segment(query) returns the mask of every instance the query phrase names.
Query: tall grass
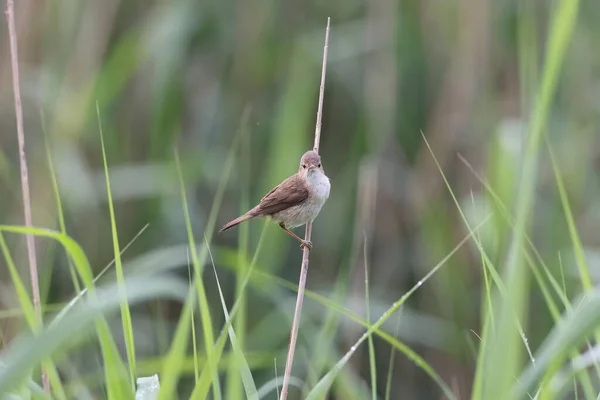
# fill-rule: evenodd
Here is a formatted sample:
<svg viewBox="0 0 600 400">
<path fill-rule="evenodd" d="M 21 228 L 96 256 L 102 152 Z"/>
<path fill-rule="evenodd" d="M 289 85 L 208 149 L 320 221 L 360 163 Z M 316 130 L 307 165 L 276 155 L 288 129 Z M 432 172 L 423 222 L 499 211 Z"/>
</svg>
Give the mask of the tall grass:
<svg viewBox="0 0 600 400">
<path fill-rule="evenodd" d="M 311 399 L 443 398 L 450 399 L 597 399 L 600 386 L 598 351 L 600 295 L 596 265 L 598 218 L 596 70 L 600 64 L 593 50 L 599 36 L 600 5 L 591 0 L 526 1 L 517 3 L 466 0 L 441 4 L 384 0 L 369 5 L 310 3 L 164 1 L 160 2 L 69 2 L 58 0 L 27 9 L 27 3 L 16 2 L 22 94 L 22 127 L 9 88 L 2 92 L 0 154 L 0 398 L 66 399 L 81 398 L 134 399 L 137 378 L 159 374 L 161 399 L 273 399 L 281 397 Z M 250 221 L 235 232 L 215 236 L 215 225 L 256 202 L 265 191 L 294 171 L 300 154 L 310 147 L 319 86 L 324 15 L 333 17 L 320 151 L 333 193 L 315 223 L 307 287 L 298 284 L 300 250 L 274 226 Z M 19 147 L 16 130 L 26 134 L 32 223 L 23 223 Z M 293 369 L 284 367 L 297 292 L 304 298 Z M 46 295 L 36 311 L 36 293 L 26 282 L 36 272 Z M 47 260 L 31 269 L 24 243 L 35 236 L 34 254 Z M 12 64 L 7 47 L 0 69 L 7 78 Z M 372 174 L 361 174 L 363 162 L 373 166 Z M 50 390 L 45 390 L 40 371 L 46 371 Z"/>
</svg>

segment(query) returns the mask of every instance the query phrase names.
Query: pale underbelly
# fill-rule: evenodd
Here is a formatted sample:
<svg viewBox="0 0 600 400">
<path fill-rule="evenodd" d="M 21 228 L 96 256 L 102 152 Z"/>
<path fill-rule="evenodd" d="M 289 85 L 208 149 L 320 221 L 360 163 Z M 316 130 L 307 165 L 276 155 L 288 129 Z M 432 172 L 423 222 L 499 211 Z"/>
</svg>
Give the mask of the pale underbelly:
<svg viewBox="0 0 600 400">
<path fill-rule="evenodd" d="M 305 204 L 294 206 L 276 213 L 272 215 L 272 219 L 279 223 L 280 222 L 284 222 L 285 226 L 289 228 L 294 228 L 305 224 L 315 219 L 319 212 L 323 204 L 316 204 Z"/>
</svg>

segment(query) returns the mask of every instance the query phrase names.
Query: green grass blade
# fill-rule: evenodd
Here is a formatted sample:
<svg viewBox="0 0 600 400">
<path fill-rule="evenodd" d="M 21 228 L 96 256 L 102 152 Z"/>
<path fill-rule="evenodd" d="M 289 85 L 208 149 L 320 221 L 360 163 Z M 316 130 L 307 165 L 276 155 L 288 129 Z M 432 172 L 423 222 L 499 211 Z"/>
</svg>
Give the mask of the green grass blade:
<svg viewBox="0 0 600 400">
<path fill-rule="evenodd" d="M 121 307 L 121 317 L 129 369 L 131 388 L 135 390 L 136 372 L 135 347 L 134 337 L 130 311 L 128 303 L 125 300 L 127 295 L 125 291 L 124 283 L 124 277 L 121 259 L 120 248 L 119 242 L 111 190 L 107 159 L 99 107 L 97 102 L 96 107 L 101 145 L 104 170 L 106 182 L 111 228 L 115 265 L 117 281 L 123 289 L 120 295 L 123 300 Z"/>
<path fill-rule="evenodd" d="M 492 333 L 495 331 L 493 315 L 493 304 L 491 296 L 492 292 L 492 286 L 488 274 L 488 270 L 494 269 L 493 265 L 488 264 L 483 252 L 480 252 L 481 262 L 484 275 L 484 285 L 485 303 L 486 307 L 483 308 L 482 319 L 484 322 L 481 337 L 488 337 L 488 329 L 492 329 Z M 480 349 L 477 353 L 477 360 L 475 374 L 475 378 L 473 383 L 471 399 L 480 399 L 482 395 L 483 386 L 483 361 L 482 363 L 484 352 Z M 481 239 L 478 231 L 476 241 L 481 243 Z M 474 195 L 471 192 L 472 200 Z"/>
<path fill-rule="evenodd" d="M 206 247 L 202 247 L 202 254 L 198 255 L 190 220 L 182 172 L 178 154 L 175 150 L 175 160 L 180 186 L 180 193 L 185 219 L 188 238 L 194 272 L 194 285 L 197 290 L 205 348 L 207 355 L 207 363 L 213 377 L 213 393 L 216 399 L 221 399 L 221 390 L 216 367 L 218 360 L 214 359 L 214 352 L 213 348 L 214 338 L 213 329 L 202 276 L 202 271 L 208 255 Z M 227 181 L 233 166 L 235 144 L 229 152 L 224 169 L 213 203 L 206 226 L 206 236 L 210 238 L 215 224 Z M 181 343 L 173 341 L 170 356 L 173 361 L 177 359 L 175 351 L 184 351 L 187 344 L 187 335 L 178 332 L 185 327 L 189 328 L 189 322 L 180 320 L 177 330 L 179 340 L 185 341 L 185 346 Z M 167 382 L 162 387 L 172 388 L 181 368 L 177 364 L 173 364 L 168 370 L 163 370 L 163 382 Z M 161 396 L 169 394 L 169 390 L 165 390 L 161 389 Z M 191 319 L 190 315 L 182 313 L 181 318 Z M 184 311 L 194 312 L 184 307 Z"/>
<path fill-rule="evenodd" d="M 553 151 L 549 142 L 550 141 L 546 141 L 548 150 L 556 181 L 561 203 L 568 227 L 569 233 L 574 250 L 576 263 L 578 268 L 580 279 L 583 287 L 586 291 L 591 289 L 593 285 L 592 280 L 589 273 L 589 269 L 584 252 L 582 243 L 578 233 L 563 180 Z"/>
<path fill-rule="evenodd" d="M 518 374 L 521 364 L 520 348 L 516 344 L 520 339 L 509 323 L 515 313 L 518 318 L 522 316 L 526 308 L 527 282 L 526 268 L 522 268 L 523 260 L 522 247 L 529 223 L 533 202 L 538 160 L 538 151 L 556 87 L 560 70 L 567 46 L 571 38 L 577 15 L 578 0 L 562 0 L 557 4 L 550 30 L 546 56 L 541 78 L 541 85 L 535 104 L 524 151 L 516 207 L 515 228 L 508 252 L 505 268 L 506 274 L 506 284 L 511 294 L 499 301 L 497 332 L 494 336 L 495 345 L 486 347 L 484 361 L 490 369 L 489 384 L 484 392 L 485 399 L 503 395 L 512 385 L 514 378 Z"/>
<path fill-rule="evenodd" d="M 552 148 L 548 139 L 546 139 L 546 142 L 558 189 L 561 203 L 568 227 L 569 234 L 574 252 L 580 280 L 584 291 L 590 291 L 593 285 L 583 247 L 575 222 L 562 176 Z M 584 384 L 584 388 L 588 396 L 592 393 L 590 384 Z M 600 378 L 600 364 L 594 363 L 596 373 Z M 600 342 L 600 334 L 596 333 L 595 336 L 596 342 Z M 588 371 L 582 371 L 586 377 Z M 563 290 L 564 292 L 564 275 L 563 277 Z M 591 344 L 588 343 L 588 346 L 591 350 Z M 562 264 L 561 271 L 562 273 Z"/>
<path fill-rule="evenodd" d="M 328 308 L 327 313 L 324 318 L 319 331 L 316 336 L 312 353 L 310 356 L 311 362 L 307 369 L 307 383 L 304 387 L 304 396 L 308 394 L 309 389 L 316 384 L 324 369 L 328 367 L 328 357 L 330 353 L 324 350 L 330 348 L 330 343 L 334 340 L 336 331 L 340 322 L 340 314 L 331 308 Z M 337 277 L 330 295 L 331 299 L 335 299 L 335 301 L 341 302 L 348 293 L 348 280 L 345 272 L 340 272 Z M 297 286 L 291 289 L 297 291 Z M 331 365 L 335 359 L 331 359 Z"/>
<path fill-rule="evenodd" d="M 30 328 L 34 332 L 38 334 L 42 326 L 39 320 L 33 304 L 30 299 L 25 286 L 21 278 L 15 265 L 7 245 L 1 232 L 0 233 L 0 246 L 8 267 L 21 309 Z M 43 360 L 43 365 L 45 370 L 48 375 L 52 390 L 57 398 L 62 400 L 66 400 L 67 397 L 55 366 L 51 361 Z"/>
<path fill-rule="evenodd" d="M 87 288 L 84 288 L 63 307 L 59 311 L 54 320 L 50 323 L 55 323 L 63 317 L 70 309 L 72 307 L 88 292 Z M 121 250 L 120 254 L 123 255 L 128 248 L 139 238 L 144 231 L 148 228 L 149 224 L 146 224 Z M 95 284 L 106 272 L 115 262 L 115 258 L 109 263 L 94 277 L 92 282 Z"/>
<path fill-rule="evenodd" d="M 277 366 L 276 359 L 274 359 L 274 368 L 275 378 L 276 382 L 279 382 L 279 380 L 277 372 Z M 279 387 L 277 384 L 276 391 L 276 395 L 278 399 L 280 396 Z M 259 395 L 260 397 L 260 393 L 259 391 Z"/>
<path fill-rule="evenodd" d="M 212 377 L 209 368 L 204 368 L 194 388 L 190 397 L 192 399 L 202 399 L 207 398 L 210 389 Z M 229 326 L 230 328 L 232 321 L 230 318 L 223 326 L 214 346 L 214 351 L 215 359 L 221 360 L 225 345 L 227 342 Z M 238 310 L 239 303 L 237 301 L 231 311 L 231 316 L 235 316 Z M 229 362 L 228 366 L 232 363 L 233 362 Z"/>
<path fill-rule="evenodd" d="M 45 392 L 44 389 L 31 379 L 27 379 L 26 383 L 22 386 L 21 393 L 25 395 L 21 396 L 11 397 L 8 393 L 4 393 L 4 395 L 7 399 L 12 398 L 16 400 L 23 400 L 29 397 L 25 397 L 30 395 L 32 399 L 50 400 L 54 399 L 50 395 Z M 1 361 L 0 363 L 0 371 L 6 367 Z"/>
<path fill-rule="evenodd" d="M 19 339 L 13 341 L 3 354 L 2 361 L 8 367 L 0 370 L 0 393 L 4 393 L 25 377 L 30 369 L 37 365 L 41 360 L 49 357 L 61 347 L 71 343 L 76 336 L 81 336 L 91 327 L 93 322 L 104 315 L 114 312 L 119 308 L 120 302 L 118 285 L 112 284 L 106 287 L 98 289 L 96 297 L 87 299 L 79 304 L 58 323 L 42 330 L 39 336 L 22 335 Z M 128 301 L 132 303 L 140 302 L 158 297 L 180 299 L 185 291 L 185 285 L 178 281 L 168 277 L 138 278 L 130 278 L 125 282 L 128 287 Z M 131 398 L 129 396 L 120 398 Z"/>
<path fill-rule="evenodd" d="M 192 311 L 190 315 L 190 319 L 192 338 L 192 343 L 194 366 L 194 375 L 195 383 L 199 382 L 198 381 L 199 375 L 199 367 L 197 349 L 197 344 L 195 324 L 194 315 Z M 190 292 L 193 288 L 193 282 L 191 268 L 191 264 L 189 260 L 189 250 L 188 252 L 188 277 L 190 284 Z"/>
<path fill-rule="evenodd" d="M 126 369 L 119 355 L 117 347 L 111 334 L 110 329 L 106 321 L 101 317 L 96 323 L 96 329 L 102 352 L 105 373 L 106 385 L 109 399 L 121 399 L 126 400 L 134 397 L 131 385 L 124 385 L 122 378 L 126 373 Z M 92 272 L 88 259 L 80 246 L 71 238 L 64 234 L 45 229 L 18 226 L 0 225 L 0 232 L 3 231 L 21 234 L 31 234 L 56 240 L 64 247 L 72 261 L 88 291 L 89 295 L 92 299 L 96 298 Z"/>
<path fill-rule="evenodd" d="M 536 365 L 528 367 L 523 373 L 513 387 L 513 398 L 521 398 L 540 383 L 541 378 L 546 384 L 559 369 L 563 361 L 572 349 L 576 348 L 600 326 L 600 291 L 593 289 L 574 302 L 578 304 L 573 311 L 567 312 L 555 326 L 542 344 L 536 356 Z"/>
<path fill-rule="evenodd" d="M 395 360 L 396 350 L 392 347 L 389 361 L 388 370 L 386 377 L 385 400 L 390 400 L 391 392 L 392 379 Z M 399 310 L 396 328 L 394 333 L 394 337 L 398 337 L 398 332 L 400 327 L 401 315 L 402 310 Z"/>
<path fill-rule="evenodd" d="M 491 196 L 493 200 L 498 207 L 499 213 L 502 218 L 513 230 L 515 226 L 515 222 L 508 209 L 501 198 L 485 179 L 478 174 L 468 161 L 459 155 L 459 157 Z M 525 240 L 530 250 L 535 256 L 536 259 L 546 273 L 546 277 L 551 284 L 555 292 L 561 300 L 564 306 L 568 308 L 570 305 L 569 300 L 562 289 L 562 288 L 553 276 L 549 273 L 549 269 L 529 236 L 526 233 Z M 526 260 L 529 256 L 526 247 L 524 245 L 523 249 Z M 535 263 L 531 260 L 530 264 L 535 267 Z M 487 263 L 490 260 L 484 256 Z"/>
<path fill-rule="evenodd" d="M 188 336 L 191 320 L 191 314 L 193 313 L 196 296 L 193 290 L 189 290 L 181 313 L 177 325 L 175 333 L 172 340 L 170 349 L 162 366 L 162 373 L 160 374 L 161 386 L 158 399 L 170 399 L 176 396 L 176 387 L 179 377 L 188 342 Z M 206 360 L 208 365 L 207 369 L 211 369 L 210 360 Z"/>
<path fill-rule="evenodd" d="M 371 383 L 371 392 L 372 400 L 377 400 L 377 374 L 375 352 L 372 335 L 368 335 L 368 342 L 369 364 Z M 364 257 L 365 286 L 365 301 L 366 319 L 369 324 L 371 324 L 370 311 L 369 288 L 368 271 L 367 243 L 366 235 L 364 238 L 364 245 L 363 249 Z"/>
<path fill-rule="evenodd" d="M 208 256 L 206 246 L 203 247 L 199 257 L 198 254 L 191 225 L 185 192 L 185 188 L 178 151 L 175 151 L 175 162 L 180 184 L 180 193 L 188 237 L 188 245 L 190 250 L 194 272 L 194 285 L 197 290 L 204 341 L 208 367 L 213 381 L 213 394 L 216 400 L 221 399 L 221 390 L 217 372 L 218 359 L 214 357 L 214 351 L 213 347 L 214 339 L 213 329 L 204 286 L 202 278 L 202 272 Z M 176 352 L 184 352 L 187 345 L 187 335 L 183 331 L 187 332 L 191 318 L 190 314 L 182 313 L 176 332 L 178 340 L 174 340 L 169 354 L 172 364 L 168 369 L 163 369 L 160 396 L 170 395 L 170 391 L 179 375 L 180 364 L 175 361 L 182 356 Z M 227 182 L 233 167 L 235 148 L 239 135 L 236 135 L 236 141 L 229 151 L 228 155 L 207 222 L 205 231 L 209 241 L 211 237 Z M 193 308 L 184 308 L 184 311 L 193 312 Z M 181 321 L 182 317 L 189 321 Z M 161 390 L 166 386 L 168 390 Z"/>
<path fill-rule="evenodd" d="M 45 116 L 42 110 L 41 115 L 42 129 L 47 162 L 57 209 L 58 218 L 60 229 L 63 234 L 67 234 L 61 198 L 55 171 L 54 164 L 47 135 Z M 60 399 L 66 399 L 66 395 L 57 371 L 53 363 L 45 361 L 44 364 L 44 368 L 48 373 L 50 382 L 56 396 Z M 78 294 L 82 290 L 77 275 L 75 268 L 71 259 L 68 259 L 69 272 L 75 289 Z"/>
<path fill-rule="evenodd" d="M 510 298 L 510 294 L 502 279 L 494 267 L 490 259 L 477 236 L 474 236 L 474 242 L 478 250 L 485 261 L 483 266 L 487 267 L 498 290 L 500 299 Z M 450 194 L 465 225 L 469 231 L 472 231 L 469 223 L 454 192 L 451 187 L 429 143 L 421 131 L 423 139 Z M 510 315 L 516 324 L 517 331 L 532 361 L 533 357 L 522 328 L 519 316 L 512 308 L 508 309 L 513 312 Z M 508 326 L 504 326 L 505 329 L 512 328 L 511 322 L 507 320 Z M 482 336 L 483 342 L 487 343 L 487 336 Z M 476 387 L 479 377 L 475 376 L 475 381 Z M 485 372 L 484 365 L 479 371 Z M 489 329 L 484 329 L 484 333 L 488 333 Z M 496 333 L 494 330 L 492 333 Z"/>
<path fill-rule="evenodd" d="M 377 329 L 419 288 L 445 264 L 450 257 L 470 239 L 476 231 L 488 221 L 490 217 L 488 216 L 463 239 L 459 243 L 455 248 L 414 286 L 404 295 L 397 301 L 372 325 L 366 331 L 343 357 L 317 384 L 311 391 L 307 397 L 307 400 L 319 399 L 324 397 L 328 389 L 331 385 L 335 377 L 348 361 L 358 347 L 363 342 Z M 456 398 L 449 388 L 434 371 L 426 371 L 433 377 L 443 390 L 445 395 L 451 399 Z M 407 350 L 402 348 L 403 352 Z"/>
<path fill-rule="evenodd" d="M 204 368 L 194 388 L 190 397 L 192 399 L 206 399 L 211 386 L 212 376 L 213 374 L 209 368 Z M 228 334 L 228 330 L 231 324 L 231 320 L 226 322 L 221 331 L 214 346 L 214 354 L 216 359 L 221 359 L 225 345 L 227 342 Z M 232 309 L 231 315 L 235 315 L 237 309 L 235 305 Z"/>
<path fill-rule="evenodd" d="M 241 299 L 237 298 L 232 309 L 230 314 L 231 318 L 225 322 L 225 324 L 215 344 L 215 358 L 220 359 L 227 339 L 230 325 L 238 310 L 241 303 Z M 192 393 L 191 398 L 196 399 L 206 398 L 209 389 L 210 379 L 209 369 L 205 368 L 202 372 L 199 380 L 196 384 Z M 240 290 L 244 291 L 252 278 L 257 259 L 265 237 L 266 225 L 265 223 L 263 227 L 256 250 L 246 275 L 242 283 Z M 240 260 L 236 258 L 236 262 Z"/>
<path fill-rule="evenodd" d="M 244 261 L 248 252 L 249 232 L 249 224 L 241 224 L 239 227 L 239 251 L 238 273 L 236 276 L 235 298 L 240 302 L 239 309 L 233 322 L 237 333 L 237 344 L 241 351 L 244 352 L 245 346 L 247 312 L 246 301 L 246 295 L 242 288 L 243 279 L 241 279 L 246 273 L 248 266 Z M 248 142 L 249 135 L 246 131 L 250 112 L 250 107 L 246 107 L 241 118 L 240 131 L 240 139 L 243 146 L 240 146 L 242 167 L 241 169 L 240 212 L 244 213 L 250 208 L 249 201 L 250 165 L 250 146 Z M 235 363 L 230 363 L 227 373 L 226 392 L 229 399 L 238 399 L 242 397 L 242 390 L 240 377 Z"/>
<path fill-rule="evenodd" d="M 33 333 L 39 331 L 41 327 L 40 321 L 39 321 L 33 305 L 30 299 L 26 288 L 15 265 L 3 235 L 0 232 L 0 248 L 4 256 L 16 293 L 21 308 L 24 316 Z"/>
<path fill-rule="evenodd" d="M 217 362 L 214 358 L 214 354 L 212 346 L 214 342 L 213 326 L 202 276 L 201 269 L 204 264 L 205 260 L 200 261 L 194 239 L 193 231 L 191 225 L 187 203 L 184 184 L 177 152 L 176 154 L 176 160 L 181 188 L 181 195 L 187 230 L 195 278 L 194 282 L 197 292 L 200 312 L 200 316 L 202 324 L 208 367 L 212 372 L 214 376 L 213 392 L 216 399 L 220 398 L 220 387 L 218 381 L 219 380 L 216 368 Z"/>
<path fill-rule="evenodd" d="M 67 234 L 61 198 L 55 171 L 54 164 L 46 129 L 45 115 L 41 111 L 42 129 L 44 136 L 44 140 L 46 155 L 50 177 L 51 179 L 53 192 L 56 204 L 60 229 L 63 234 Z M 76 292 L 81 292 L 81 289 L 78 277 L 72 262 L 69 258 L 68 262 L 70 275 Z"/>
<path fill-rule="evenodd" d="M 228 329 L 228 333 L 233 350 L 236 357 L 236 362 L 245 390 L 247 399 L 258 399 L 257 389 L 248 364 L 240 348 L 237 343 L 235 332 L 231 325 Z M 221 303 L 226 321 L 230 321 L 231 319 L 227 309 L 225 301 L 222 292 L 212 254 L 208 242 L 206 242 L 217 285 L 217 288 L 219 292 Z"/>
<path fill-rule="evenodd" d="M 570 302 L 566 294 L 563 276 L 563 285 L 559 284 L 551 273 L 549 269 L 528 235 L 524 236 L 530 251 L 534 254 L 537 261 L 541 266 L 545 274 L 546 279 L 549 281 L 554 291 L 561 301 L 566 310 L 572 310 Z M 558 307 L 555 303 L 535 262 L 525 247 L 524 247 L 524 255 L 527 263 L 530 267 L 539 286 L 547 306 L 555 322 L 559 320 L 560 314 Z M 491 196 L 496 205 L 498 206 L 499 214 L 510 227 L 514 228 L 514 221 L 508 209 L 500 197 L 485 179 L 478 174 L 468 161 L 461 156 L 459 157 Z M 478 361 L 475 382 L 473 388 L 473 399 L 481 398 L 481 388 L 483 376 L 481 370 L 484 364 Z M 594 393 L 592 383 L 587 371 L 581 371 L 579 378 L 581 384 L 588 397 Z M 578 356 L 578 352 L 574 349 L 571 355 L 573 359 Z M 483 356 L 483 351 L 478 354 L 479 361 Z M 485 337 L 486 325 L 484 325 L 484 334 L 481 336 Z M 483 257 L 485 262 L 487 263 L 487 258 Z M 493 322 L 493 318 L 489 321 Z M 591 347 L 590 343 L 587 347 Z"/>
<path fill-rule="evenodd" d="M 446 390 L 445 382 L 440 378 L 430 365 L 410 348 L 379 327 L 372 332 L 385 341 L 412 361 L 436 382 L 442 390 Z M 373 326 L 358 315 L 326 297 L 310 290 L 306 289 L 305 294 L 306 297 L 317 302 L 330 310 L 346 317 L 367 329 Z M 270 295 L 273 291 L 269 286 L 275 284 L 297 292 L 298 285 L 259 269 L 254 274 L 254 287 L 267 291 Z M 225 261 L 225 266 L 234 267 L 237 259 L 237 253 L 230 251 L 222 251 L 222 257 Z M 278 303 L 279 299 L 272 295 L 274 304 Z M 453 252 L 458 251 L 458 247 L 453 250 Z M 447 257 L 442 262 L 446 262 Z"/>
</svg>

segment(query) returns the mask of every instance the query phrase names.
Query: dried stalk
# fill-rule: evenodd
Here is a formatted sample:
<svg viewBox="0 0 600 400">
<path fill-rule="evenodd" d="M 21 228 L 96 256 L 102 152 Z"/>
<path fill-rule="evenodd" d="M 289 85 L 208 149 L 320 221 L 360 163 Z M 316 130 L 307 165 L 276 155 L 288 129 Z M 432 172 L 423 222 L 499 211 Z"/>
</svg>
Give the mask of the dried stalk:
<svg viewBox="0 0 600 400">
<path fill-rule="evenodd" d="M 285 400 L 287 395 L 297 338 L 307 276 L 310 250 L 306 247 L 304 247 L 299 281 L 297 298 L 292 326 L 288 352 L 280 397 L 280 400 Z M 330 18 L 328 18 L 325 39 L 322 68 L 320 89 L 317 114 L 315 130 L 314 149 L 317 153 L 319 149 L 322 120 L 322 114 L 326 69 L 330 25 Z M 305 240 L 310 241 L 312 229 L 312 222 L 306 223 Z"/>
<path fill-rule="evenodd" d="M 19 80 L 17 37 L 14 14 L 14 4 L 13 0 L 7 0 L 6 17 L 8 25 L 13 89 L 18 141 L 22 192 L 24 211 L 25 224 L 28 228 L 32 226 L 32 218 L 28 171 L 26 159 L 24 131 L 23 126 L 23 116 Z M 42 317 L 40 303 L 40 298 L 34 236 L 27 233 L 26 238 L 34 307 L 38 315 L 40 327 L 42 323 Z M 51 391 L 47 374 L 42 367 L 42 379 L 44 390 L 48 393 Z"/>
</svg>

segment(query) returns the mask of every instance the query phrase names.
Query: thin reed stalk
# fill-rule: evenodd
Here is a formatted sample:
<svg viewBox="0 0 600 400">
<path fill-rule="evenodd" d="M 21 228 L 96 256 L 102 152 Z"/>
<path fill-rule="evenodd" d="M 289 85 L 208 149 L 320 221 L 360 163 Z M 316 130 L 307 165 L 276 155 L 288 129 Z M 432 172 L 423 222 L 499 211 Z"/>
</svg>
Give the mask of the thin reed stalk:
<svg viewBox="0 0 600 400">
<path fill-rule="evenodd" d="M 32 216 L 28 173 L 25 148 L 25 140 L 23 124 L 23 116 L 21 100 L 20 87 L 17 39 L 17 34 L 15 26 L 14 9 L 14 4 L 13 0 L 7 0 L 6 15 L 8 26 L 14 100 L 19 152 L 20 172 L 20 176 L 22 191 L 25 224 L 28 228 L 32 226 Z M 38 316 L 39 322 L 38 329 L 41 329 L 42 323 L 42 316 L 40 304 L 40 298 L 34 236 L 29 233 L 26 236 L 27 250 L 34 308 Z M 44 390 L 49 394 L 50 388 L 48 376 L 44 368 L 42 366 L 42 381 Z"/>
<path fill-rule="evenodd" d="M 289 347 L 284 374 L 280 400 L 286 400 L 289 385 L 297 338 L 307 276 L 310 250 L 306 245 L 303 249 L 303 254 L 299 281 L 297 298 L 290 336 Z M 322 113 L 324 92 L 326 71 L 330 23 L 330 18 L 328 18 L 325 37 L 320 88 L 315 130 L 314 147 L 314 151 L 318 153 L 320 142 L 322 119 Z M 310 241 L 312 229 L 312 222 L 309 221 L 306 225 L 305 240 Z"/>
</svg>

